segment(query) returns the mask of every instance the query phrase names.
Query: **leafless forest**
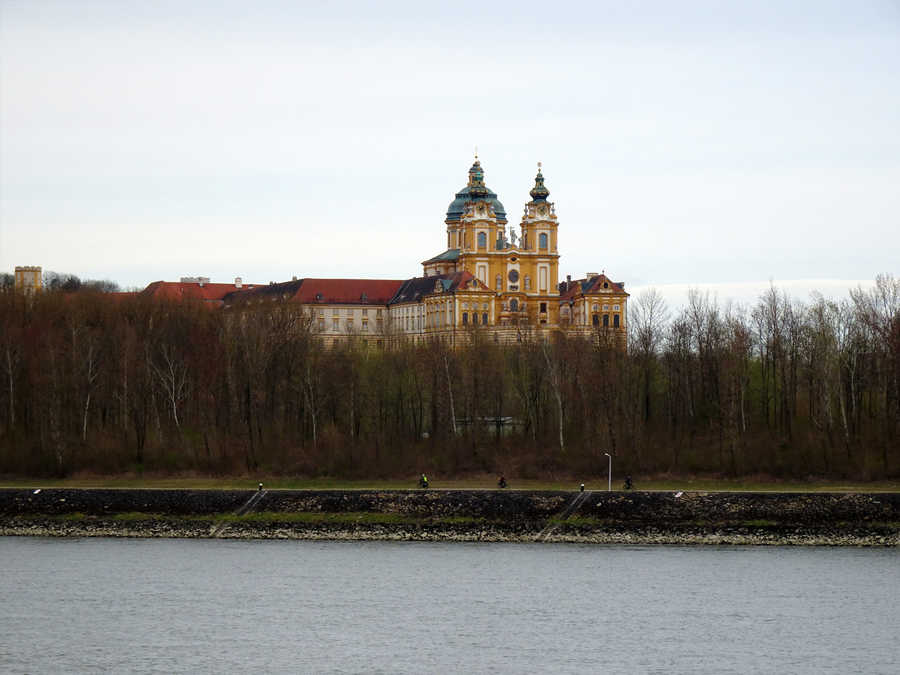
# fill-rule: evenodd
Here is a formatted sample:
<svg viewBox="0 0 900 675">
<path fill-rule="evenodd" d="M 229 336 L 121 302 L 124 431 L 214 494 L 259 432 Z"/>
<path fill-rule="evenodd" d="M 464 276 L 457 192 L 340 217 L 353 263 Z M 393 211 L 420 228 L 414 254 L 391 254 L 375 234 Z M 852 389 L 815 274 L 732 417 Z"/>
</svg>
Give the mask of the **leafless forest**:
<svg viewBox="0 0 900 675">
<path fill-rule="evenodd" d="M 654 290 L 630 299 L 628 353 L 612 348 L 601 332 L 591 341 L 562 339 L 544 343 L 524 334 L 518 345 L 499 345 L 475 327 L 466 336 L 467 347 L 453 347 L 437 342 L 380 350 L 355 337 L 332 349 L 323 348 L 296 306 L 273 304 L 240 314 L 187 303 L 161 303 L 89 290 L 51 290 L 30 298 L 5 289 L 0 294 L 0 473 L 11 476 L 62 476 L 82 472 L 109 474 L 140 472 L 222 475 L 257 473 L 345 477 L 400 477 L 424 471 L 441 476 L 502 472 L 511 477 L 528 478 L 605 475 L 605 451 L 615 457 L 617 471 L 641 476 L 667 473 L 733 476 L 897 478 L 900 466 L 900 280 L 882 275 L 873 290 L 856 290 L 843 302 L 792 299 L 773 287 L 751 307 L 723 306 L 707 295 L 691 292 L 683 309 L 672 313 Z"/>
</svg>

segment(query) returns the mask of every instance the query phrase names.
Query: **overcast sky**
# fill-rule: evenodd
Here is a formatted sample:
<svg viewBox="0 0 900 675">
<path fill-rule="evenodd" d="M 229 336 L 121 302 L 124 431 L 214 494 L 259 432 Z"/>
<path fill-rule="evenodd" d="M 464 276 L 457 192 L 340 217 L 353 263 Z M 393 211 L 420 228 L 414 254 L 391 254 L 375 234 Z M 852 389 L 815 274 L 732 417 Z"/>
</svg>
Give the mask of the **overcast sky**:
<svg viewBox="0 0 900 675">
<path fill-rule="evenodd" d="M 135 286 L 191 274 L 261 283 L 296 276 L 400 278 L 421 274 L 420 261 L 445 250 L 445 208 L 465 182 L 476 144 L 488 183 L 517 225 L 539 160 L 560 219 L 561 275 L 603 270 L 632 286 L 755 288 L 772 280 L 792 288 L 840 289 L 900 269 L 900 3 L 870 2 L 479 2 L 172 1 L 168 2 L 0 0 L 0 271 L 27 264 Z"/>
</svg>

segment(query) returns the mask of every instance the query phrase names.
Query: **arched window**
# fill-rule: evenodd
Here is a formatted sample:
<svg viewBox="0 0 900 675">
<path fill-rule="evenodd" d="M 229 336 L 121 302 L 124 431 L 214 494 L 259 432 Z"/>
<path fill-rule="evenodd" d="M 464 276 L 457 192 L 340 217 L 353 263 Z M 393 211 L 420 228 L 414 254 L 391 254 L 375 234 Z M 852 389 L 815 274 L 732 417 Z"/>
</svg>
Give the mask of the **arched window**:
<svg viewBox="0 0 900 675">
<path fill-rule="evenodd" d="M 614 314 L 613 317 L 613 326 L 617 328 L 620 326 L 620 315 L 618 314 Z"/>
<path fill-rule="evenodd" d="M 592 322 L 593 326 L 599 326 L 599 316 L 595 314 L 592 317 Z"/>
<path fill-rule="evenodd" d="M 603 327 L 605 328 L 609 327 L 609 315 L 604 313 L 603 318 Z"/>
<path fill-rule="evenodd" d="M 468 323 L 468 312 L 463 312 L 462 315 L 462 321 L 463 325 L 467 325 Z M 472 316 L 476 316 L 478 315 L 474 315 Z"/>
<path fill-rule="evenodd" d="M 545 233 L 541 233 L 539 236 L 539 249 L 548 249 L 548 235 Z"/>
<path fill-rule="evenodd" d="M 517 299 L 514 298 L 510 300 L 510 311 L 515 312 L 519 310 L 519 304 Z"/>
<path fill-rule="evenodd" d="M 479 232 L 477 236 L 477 244 L 479 249 L 486 248 L 487 244 L 487 235 L 483 232 Z"/>
<path fill-rule="evenodd" d="M 486 312 L 482 314 L 482 323 L 483 325 L 487 325 L 488 323 L 488 312 L 487 314 Z"/>
</svg>

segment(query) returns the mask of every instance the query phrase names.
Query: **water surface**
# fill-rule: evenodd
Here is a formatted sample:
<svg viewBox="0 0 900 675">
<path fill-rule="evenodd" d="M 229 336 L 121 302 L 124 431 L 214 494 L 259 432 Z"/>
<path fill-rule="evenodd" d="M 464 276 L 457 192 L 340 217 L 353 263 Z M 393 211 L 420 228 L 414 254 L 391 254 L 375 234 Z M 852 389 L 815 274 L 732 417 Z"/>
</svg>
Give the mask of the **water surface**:
<svg viewBox="0 0 900 675">
<path fill-rule="evenodd" d="M 745 547 L 615 547 L 574 545 L 117 539 L 51 539 L 0 537 L 0 671 L 15 673 L 68 672 L 416 672 L 513 672 L 896 673 L 900 655 L 896 614 L 900 601 L 900 552 L 893 549 Z"/>
</svg>

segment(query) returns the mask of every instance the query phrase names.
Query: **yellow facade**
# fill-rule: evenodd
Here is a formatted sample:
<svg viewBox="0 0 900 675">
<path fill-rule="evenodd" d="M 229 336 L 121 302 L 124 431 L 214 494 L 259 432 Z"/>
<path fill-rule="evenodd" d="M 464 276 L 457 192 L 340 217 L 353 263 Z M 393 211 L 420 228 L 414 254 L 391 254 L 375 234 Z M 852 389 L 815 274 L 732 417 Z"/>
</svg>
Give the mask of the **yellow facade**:
<svg viewBox="0 0 900 675">
<path fill-rule="evenodd" d="M 37 292 L 42 290 L 42 268 L 39 266 L 15 266 L 14 283 L 15 289 L 22 292 L 29 293 Z"/>
<path fill-rule="evenodd" d="M 549 195 L 540 166 L 517 229 L 509 228 L 505 210 L 495 194 L 486 187 L 481 163 L 477 159 L 469 171 L 468 185 L 456 195 L 447 212 L 447 251 L 423 263 L 425 276 L 444 276 L 464 271 L 472 275 L 492 293 L 488 315 L 492 325 L 498 329 L 530 326 L 540 331 L 558 329 L 575 334 L 583 334 L 599 330 L 616 335 L 618 341 L 624 341 L 627 297 L 622 284 L 610 281 L 605 275 L 589 273 L 582 280 L 559 283 L 558 220 L 554 204 L 547 199 Z M 463 313 L 450 325 L 456 327 L 469 323 Z M 428 324 L 428 328 L 437 329 L 441 324 Z"/>
<path fill-rule="evenodd" d="M 530 325 L 556 327 L 559 323 L 559 280 L 558 223 L 554 205 L 549 201 L 540 167 L 531 194 L 532 200 L 527 203 L 517 232 L 511 228 L 507 234 L 507 218 L 498 199 L 486 188 L 481 164 L 477 159 L 470 170 L 468 184 L 451 205 L 446 219 L 448 252 L 458 251 L 455 264 L 445 261 L 427 261 L 423 263 L 426 276 L 466 270 L 494 293 L 492 315 L 497 318 L 493 323 L 500 326 Z M 454 208 L 462 200 L 462 209 Z"/>
</svg>

